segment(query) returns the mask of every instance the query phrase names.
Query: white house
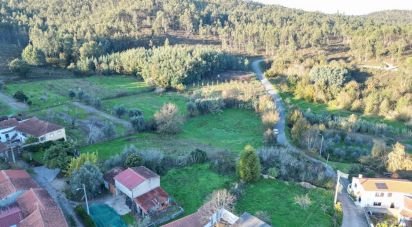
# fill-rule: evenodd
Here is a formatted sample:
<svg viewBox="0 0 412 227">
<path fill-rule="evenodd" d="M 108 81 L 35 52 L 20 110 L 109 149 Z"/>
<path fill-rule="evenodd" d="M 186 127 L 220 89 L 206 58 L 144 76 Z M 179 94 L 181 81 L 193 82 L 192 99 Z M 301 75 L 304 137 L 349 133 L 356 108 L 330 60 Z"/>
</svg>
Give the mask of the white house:
<svg viewBox="0 0 412 227">
<path fill-rule="evenodd" d="M 134 168 L 129 168 L 121 172 L 114 177 L 115 186 L 117 195 L 121 194 L 125 194 L 128 198 L 129 204 L 132 210 L 141 215 L 147 215 L 152 213 L 161 211 L 169 206 L 169 196 L 160 186 L 160 176 L 145 167 L 142 166 Z"/>
<path fill-rule="evenodd" d="M 358 177 L 353 177 L 352 182 L 348 187 L 349 192 L 353 194 L 356 198 L 357 204 L 363 207 L 385 210 L 397 211 L 399 219 L 408 218 L 402 216 L 402 210 L 407 210 L 403 213 L 407 215 L 410 208 L 411 204 L 405 204 L 412 195 L 412 182 L 407 180 L 397 179 L 373 178 L 365 178 L 361 175 Z"/>
<path fill-rule="evenodd" d="M 34 117 L 19 121 L 14 118 L 7 119 L 0 122 L 0 142 L 5 144 L 12 143 L 17 144 L 24 143 L 27 138 L 32 137 L 37 138 L 39 142 L 43 142 L 59 140 L 66 140 L 66 135 L 64 127 L 44 121 Z"/>
</svg>

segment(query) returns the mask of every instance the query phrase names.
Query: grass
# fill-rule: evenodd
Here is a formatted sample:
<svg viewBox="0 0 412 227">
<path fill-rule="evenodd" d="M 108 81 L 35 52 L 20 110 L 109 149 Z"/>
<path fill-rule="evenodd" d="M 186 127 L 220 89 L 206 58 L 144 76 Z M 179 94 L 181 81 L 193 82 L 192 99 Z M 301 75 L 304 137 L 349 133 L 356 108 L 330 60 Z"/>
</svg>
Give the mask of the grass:
<svg viewBox="0 0 412 227">
<path fill-rule="evenodd" d="M 204 203 L 208 196 L 215 190 L 223 188 L 234 180 L 230 177 L 220 175 L 210 170 L 208 164 L 200 164 L 179 169 L 170 170 L 161 180 L 161 185 L 175 200 L 178 204 L 184 208 L 186 214 L 194 213 Z"/>
<path fill-rule="evenodd" d="M 5 103 L 4 104 L 1 100 L 0 102 L 0 116 L 6 115 L 10 115 L 15 113 L 15 111 L 11 108 Z"/>
<path fill-rule="evenodd" d="M 207 151 L 223 150 L 227 150 L 235 152 L 240 152 L 246 144 L 250 144 L 255 147 L 260 147 L 262 144 L 262 137 L 263 129 L 258 115 L 251 111 L 236 109 L 228 109 L 219 114 L 204 115 L 189 119 L 185 124 L 181 133 L 177 135 L 160 135 L 156 133 L 141 133 L 105 142 L 84 147 L 80 150 L 83 152 L 93 152 L 97 151 L 100 159 L 106 159 L 121 152 L 125 145 L 133 144 L 139 149 L 148 149 L 152 148 L 160 150 L 167 154 L 177 155 L 191 152 L 197 148 Z"/>
<path fill-rule="evenodd" d="M 163 105 L 170 102 L 178 106 L 180 111 L 184 116 L 186 113 L 186 104 L 187 98 L 177 93 L 169 93 L 161 94 L 149 93 L 141 94 L 112 99 L 105 100 L 102 102 L 103 110 L 109 113 L 114 113 L 114 106 L 123 106 L 128 109 L 136 108 L 142 111 L 146 119 L 152 118 L 155 112 L 159 110 Z"/>
<path fill-rule="evenodd" d="M 125 223 L 129 226 L 136 226 L 137 222 L 136 224 L 136 220 L 132 213 L 128 213 L 128 214 L 121 216 L 121 217 Z"/>
<path fill-rule="evenodd" d="M 336 170 L 339 170 L 345 173 L 348 173 L 351 168 L 353 164 L 351 163 L 347 163 L 339 162 L 329 161 L 328 164 L 333 168 Z"/>
<path fill-rule="evenodd" d="M 262 180 L 254 184 L 251 184 L 246 187 L 245 192 L 237 203 L 236 208 L 237 213 L 250 212 L 248 213 L 254 214 L 259 211 L 264 211 L 268 213 L 274 226 L 284 227 L 295 226 L 315 227 L 332 226 L 332 219 L 331 214 L 333 210 L 332 206 L 333 200 L 333 192 L 322 189 L 306 189 L 294 183 L 290 183 L 276 180 Z M 300 207 L 294 200 L 295 196 L 299 196 L 308 194 L 312 202 L 312 204 L 306 209 Z M 326 212 L 322 211 L 322 207 L 328 211 Z"/>
<path fill-rule="evenodd" d="M 23 91 L 29 98 L 32 101 L 31 110 L 38 110 L 66 103 L 71 100 L 68 95 L 70 90 L 78 91 L 82 90 L 87 94 L 91 96 L 103 99 L 107 98 L 111 98 L 124 95 L 129 95 L 151 90 L 143 81 L 137 81 L 134 77 L 116 76 L 93 76 L 91 77 L 79 78 L 46 80 L 26 81 L 27 82 L 21 81 L 14 83 L 7 84 L 5 91 L 8 95 L 13 96 L 16 91 Z"/>
</svg>

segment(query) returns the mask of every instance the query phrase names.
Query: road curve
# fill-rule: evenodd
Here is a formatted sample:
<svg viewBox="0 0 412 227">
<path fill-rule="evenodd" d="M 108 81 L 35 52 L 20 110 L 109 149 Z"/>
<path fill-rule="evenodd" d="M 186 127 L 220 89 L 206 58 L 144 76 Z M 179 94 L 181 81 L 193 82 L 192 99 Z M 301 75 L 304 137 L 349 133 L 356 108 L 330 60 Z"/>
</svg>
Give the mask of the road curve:
<svg viewBox="0 0 412 227">
<path fill-rule="evenodd" d="M 273 99 L 276 104 L 277 111 L 279 112 L 280 118 L 278 122 L 274 127 L 279 132 L 277 139 L 278 144 L 288 147 L 291 151 L 298 152 L 305 156 L 307 158 L 313 161 L 321 164 L 325 166 L 328 173 L 336 177 L 336 174 L 332 167 L 325 163 L 319 160 L 314 158 L 307 155 L 299 149 L 293 146 L 287 139 L 285 131 L 286 119 L 286 110 L 278 91 L 270 82 L 265 76 L 261 69 L 260 65 L 265 59 L 258 59 L 252 62 L 252 69 L 265 88 L 268 93 Z M 343 211 L 343 216 L 342 227 L 368 227 L 363 211 L 359 208 L 358 208 L 350 198 L 345 189 L 338 196 L 339 201 L 342 203 Z M 343 187 L 346 188 L 347 182 L 345 183 Z"/>
</svg>

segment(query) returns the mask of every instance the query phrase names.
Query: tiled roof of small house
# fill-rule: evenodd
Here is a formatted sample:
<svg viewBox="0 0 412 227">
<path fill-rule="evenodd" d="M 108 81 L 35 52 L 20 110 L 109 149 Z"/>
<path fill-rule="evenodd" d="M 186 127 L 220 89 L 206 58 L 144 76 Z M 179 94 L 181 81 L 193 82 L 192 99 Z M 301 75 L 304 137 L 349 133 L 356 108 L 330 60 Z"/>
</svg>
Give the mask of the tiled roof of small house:
<svg viewBox="0 0 412 227">
<path fill-rule="evenodd" d="M 142 195 L 135 198 L 135 202 L 139 205 L 140 209 L 141 207 L 145 213 L 148 213 L 152 208 L 159 207 L 163 206 L 164 203 L 166 203 L 169 197 L 167 193 L 160 187 L 158 187 Z"/>
<path fill-rule="evenodd" d="M 205 226 L 201 223 L 201 218 L 198 212 L 192 214 L 179 219 L 167 224 L 166 224 L 161 227 L 201 227 Z"/>
<path fill-rule="evenodd" d="M 23 194 L 23 195 L 16 200 L 25 218 L 20 222 L 19 227 L 27 226 L 28 227 L 52 227 L 56 226 L 67 227 L 68 225 L 62 212 L 60 208 L 54 201 L 50 196 L 46 190 L 39 188 L 35 189 L 31 189 Z"/>
<path fill-rule="evenodd" d="M 258 218 L 246 212 L 242 214 L 233 226 L 238 227 L 269 227 L 271 226 Z"/>
<path fill-rule="evenodd" d="M 45 121 L 41 120 L 37 118 L 34 117 L 23 121 L 20 121 L 16 127 L 16 130 L 30 135 L 35 137 L 39 137 L 48 133 L 56 131 L 63 128 L 64 127 Z"/>
<path fill-rule="evenodd" d="M 18 224 L 23 218 L 20 208 L 16 205 L 18 204 L 11 204 L 11 205 L 4 207 L 0 207 L 0 226 L 12 226 Z"/>
<path fill-rule="evenodd" d="M 159 177 L 158 175 L 145 167 L 141 166 L 139 167 L 133 168 L 129 168 L 121 172 L 114 177 L 114 179 L 126 187 L 130 190 L 132 190 L 133 189 L 146 180 L 155 177 Z"/>
<path fill-rule="evenodd" d="M 37 188 L 38 186 L 36 182 L 34 182 L 30 175 L 25 171 L 23 170 L 1 170 L 0 173 L 0 199 L 2 199 L 18 191 L 23 190 L 28 190 L 31 188 Z"/>
<path fill-rule="evenodd" d="M 0 121 L 0 129 L 4 129 L 14 127 L 18 125 L 20 123 L 14 118 L 10 118 L 5 120 Z"/>
</svg>

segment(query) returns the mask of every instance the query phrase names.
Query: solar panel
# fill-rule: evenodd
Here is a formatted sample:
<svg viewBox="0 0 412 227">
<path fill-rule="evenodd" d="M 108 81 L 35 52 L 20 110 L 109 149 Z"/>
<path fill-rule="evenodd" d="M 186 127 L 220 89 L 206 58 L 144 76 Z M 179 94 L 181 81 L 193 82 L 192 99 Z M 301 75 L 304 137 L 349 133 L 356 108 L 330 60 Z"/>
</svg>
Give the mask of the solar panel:
<svg viewBox="0 0 412 227">
<path fill-rule="evenodd" d="M 376 187 L 379 189 L 388 189 L 387 185 L 385 184 L 387 183 L 375 183 Z"/>
</svg>

